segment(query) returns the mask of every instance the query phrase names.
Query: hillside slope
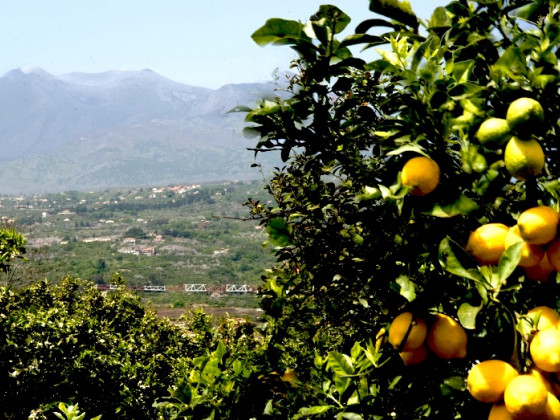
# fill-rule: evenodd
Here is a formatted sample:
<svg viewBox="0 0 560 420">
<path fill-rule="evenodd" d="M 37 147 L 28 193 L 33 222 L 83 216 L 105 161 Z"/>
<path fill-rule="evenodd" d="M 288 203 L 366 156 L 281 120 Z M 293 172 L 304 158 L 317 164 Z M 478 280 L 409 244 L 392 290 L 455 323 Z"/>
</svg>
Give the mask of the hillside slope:
<svg viewBox="0 0 560 420">
<path fill-rule="evenodd" d="M 274 84 L 251 84 L 227 85 L 215 90 L 177 83 L 148 70 L 133 72 L 112 71 L 96 74 L 76 73 L 54 76 L 40 69 L 24 71 L 17 68 L 0 77 L 0 129 L 0 175 L 3 180 L 0 194 L 28 193 L 76 189 L 81 190 L 111 187 L 148 185 L 177 182 L 197 182 L 256 178 L 253 153 L 246 150 L 253 143 L 242 136 L 243 114 L 227 114 L 228 110 L 239 104 L 254 104 L 260 97 L 274 95 Z M 272 166 L 271 157 L 266 157 L 265 166 Z"/>
</svg>

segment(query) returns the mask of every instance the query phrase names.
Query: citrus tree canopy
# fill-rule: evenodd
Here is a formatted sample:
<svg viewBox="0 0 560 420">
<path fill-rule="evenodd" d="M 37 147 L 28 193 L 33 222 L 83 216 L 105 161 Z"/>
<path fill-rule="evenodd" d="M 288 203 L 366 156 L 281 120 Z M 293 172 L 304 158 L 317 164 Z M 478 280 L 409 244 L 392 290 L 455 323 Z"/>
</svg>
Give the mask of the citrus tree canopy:
<svg viewBox="0 0 560 420">
<path fill-rule="evenodd" d="M 341 32 L 352 22 L 337 6 L 322 6 L 306 23 L 272 18 L 252 35 L 256 44 L 289 47 L 298 53 L 289 73 L 279 77 L 279 97 L 267 99 L 246 112 L 246 134 L 256 139 L 253 149 L 256 153 L 279 152 L 284 164 L 270 174 L 266 187 L 274 200 L 269 204 L 248 200 L 253 215 L 263 221 L 278 262 L 265 274 L 262 305 L 267 312 L 271 363 L 279 369 L 296 369 L 309 394 L 299 389 L 298 417 L 340 414 L 349 418 L 486 418 L 492 407 L 487 400 L 483 404 L 467 386 L 468 372 L 481 361 L 502 361 L 515 375 L 496 372 L 504 388 L 513 376 L 527 373 L 535 366 L 529 351 L 536 320 L 523 314 L 540 305 L 557 310 L 558 286 L 556 276 L 560 255 L 554 242 L 557 235 L 559 194 L 560 4 L 554 0 L 453 1 L 436 9 L 427 21 L 418 20 L 408 2 L 395 0 L 370 0 L 371 19 L 357 23 L 354 35 L 342 37 Z M 419 326 L 426 324 L 429 340 L 416 342 Z M 541 392 L 534 416 L 543 414 L 546 405 Z M 364 49 L 377 51 L 377 59 L 365 59 Z M 445 327 L 449 334 L 436 333 Z"/>
</svg>

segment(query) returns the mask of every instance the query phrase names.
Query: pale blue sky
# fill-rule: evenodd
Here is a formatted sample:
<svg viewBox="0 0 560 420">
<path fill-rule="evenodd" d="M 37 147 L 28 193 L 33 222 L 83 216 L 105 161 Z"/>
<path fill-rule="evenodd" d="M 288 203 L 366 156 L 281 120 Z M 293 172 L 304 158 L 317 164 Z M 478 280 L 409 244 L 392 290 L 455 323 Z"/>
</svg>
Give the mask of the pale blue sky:
<svg viewBox="0 0 560 420">
<path fill-rule="evenodd" d="M 2 42 L 0 57 L 0 76 L 14 68 L 37 66 L 55 75 L 76 71 L 89 72 L 101 72 L 109 70 L 138 70 L 149 68 L 170 79 L 192 85 L 216 88 L 228 83 L 258 82 L 271 79 L 274 68 L 287 68 L 294 55 L 288 47 L 259 47 L 249 38 L 270 16 L 305 21 L 324 3 L 335 4 L 352 17 L 351 30 L 361 21 L 373 16 L 368 10 L 369 0 L 340 0 L 326 1 L 304 0 L 3 0 L 0 16 L 0 38 Z M 435 7 L 446 4 L 445 0 L 410 0 L 412 7 L 421 18 L 428 18 Z"/>
</svg>

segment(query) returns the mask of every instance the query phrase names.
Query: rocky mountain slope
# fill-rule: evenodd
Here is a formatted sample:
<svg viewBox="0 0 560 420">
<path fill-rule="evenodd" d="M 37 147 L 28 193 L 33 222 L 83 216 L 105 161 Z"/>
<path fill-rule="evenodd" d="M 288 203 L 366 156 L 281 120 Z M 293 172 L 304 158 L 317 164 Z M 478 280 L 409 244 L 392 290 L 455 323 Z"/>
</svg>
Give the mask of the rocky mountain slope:
<svg viewBox="0 0 560 420">
<path fill-rule="evenodd" d="M 275 94 L 273 83 L 227 85 L 215 90 L 177 83 L 148 70 L 133 72 L 112 71 L 96 74 L 77 73 L 55 76 L 40 69 L 25 70 L 15 69 L 0 77 L 0 176 L 3 181 L 0 187 L 0 194 L 43 192 L 73 189 L 84 190 L 116 187 L 258 178 L 259 174 L 250 166 L 254 161 L 253 153 L 246 150 L 254 143 L 242 136 L 243 114 L 227 114 L 228 110 L 238 105 L 254 104 L 259 98 Z M 276 157 L 263 156 L 265 166 L 272 166 Z"/>
</svg>

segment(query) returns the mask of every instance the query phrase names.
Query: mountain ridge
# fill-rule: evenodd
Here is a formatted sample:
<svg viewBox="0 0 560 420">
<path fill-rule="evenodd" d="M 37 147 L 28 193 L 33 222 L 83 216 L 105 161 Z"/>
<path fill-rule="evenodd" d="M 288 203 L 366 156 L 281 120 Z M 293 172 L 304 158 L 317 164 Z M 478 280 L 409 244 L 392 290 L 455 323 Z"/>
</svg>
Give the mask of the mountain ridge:
<svg viewBox="0 0 560 420">
<path fill-rule="evenodd" d="M 245 150 L 253 144 L 242 136 L 243 115 L 226 113 L 237 105 L 254 105 L 261 98 L 276 95 L 273 82 L 263 83 L 228 84 L 216 89 L 188 85 L 170 80 L 148 69 L 137 71 L 109 71 L 101 73 L 71 73 L 55 76 L 39 68 L 14 69 L 0 77 L 0 129 L 0 175 L 4 181 L 0 187 L 0 194 L 54 192 L 69 189 L 87 190 L 93 188 L 126 187 L 173 182 L 205 182 L 256 178 L 253 153 Z M 266 156 L 263 164 L 271 166 L 276 160 Z"/>
</svg>

